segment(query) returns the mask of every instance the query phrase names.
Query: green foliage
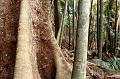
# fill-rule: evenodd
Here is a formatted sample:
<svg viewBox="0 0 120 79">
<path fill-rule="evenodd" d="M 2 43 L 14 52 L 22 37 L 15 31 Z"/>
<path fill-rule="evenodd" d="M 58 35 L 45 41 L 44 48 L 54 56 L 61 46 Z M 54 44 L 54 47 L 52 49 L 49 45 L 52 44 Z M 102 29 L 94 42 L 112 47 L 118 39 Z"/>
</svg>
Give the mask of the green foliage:
<svg viewBox="0 0 120 79">
<path fill-rule="evenodd" d="M 64 11 L 65 4 L 65 0 L 61 0 L 60 3 L 60 8 L 62 14 Z"/>
<path fill-rule="evenodd" d="M 69 6 L 69 10 L 67 7 L 67 11 L 69 11 L 70 19 L 67 17 L 69 16 L 65 16 L 64 19 L 64 24 L 65 26 L 69 26 L 69 20 L 70 22 L 71 24 L 72 20 L 73 10 L 74 6 L 73 8 L 73 1 L 75 0 L 69 0 L 68 3 L 69 1 L 68 5 L 69 4 L 68 8 Z M 60 3 L 60 11 L 62 15 L 63 15 L 65 7 L 65 0 L 61 0 Z M 68 15 L 68 14 L 67 13 L 67 15 Z"/>
<path fill-rule="evenodd" d="M 100 59 L 95 59 L 91 60 L 91 62 L 97 64 L 97 65 L 103 67 L 101 68 L 112 69 L 110 67 L 110 63 L 107 62 Z"/>
<path fill-rule="evenodd" d="M 64 25 L 67 26 L 69 25 L 69 21 L 68 16 L 65 16 Z"/>
<path fill-rule="evenodd" d="M 61 0 L 60 3 L 61 13 L 65 12 L 64 11 L 65 4 L 65 0 Z M 70 11 L 69 9 L 70 13 L 71 15 L 73 11 L 72 12 L 73 8 L 73 1 L 75 0 L 69 0 L 69 5 Z"/>
<path fill-rule="evenodd" d="M 91 60 L 91 62 L 97 64 L 97 65 L 102 67 L 103 68 L 111 70 L 112 70 L 116 71 L 114 70 L 120 71 L 120 58 L 114 56 L 114 57 L 111 58 L 106 61 L 104 61 L 100 59 L 95 59 Z"/>
</svg>

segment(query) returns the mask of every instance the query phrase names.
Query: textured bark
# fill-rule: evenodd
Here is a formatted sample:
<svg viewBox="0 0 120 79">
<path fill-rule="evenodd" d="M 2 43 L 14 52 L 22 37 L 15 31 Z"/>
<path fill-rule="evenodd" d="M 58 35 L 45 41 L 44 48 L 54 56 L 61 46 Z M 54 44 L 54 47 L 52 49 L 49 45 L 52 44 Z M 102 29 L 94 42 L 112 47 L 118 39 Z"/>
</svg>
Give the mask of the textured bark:
<svg viewBox="0 0 120 79">
<path fill-rule="evenodd" d="M 17 48 L 16 61 L 15 70 L 14 79 L 41 79 L 38 72 L 37 66 L 36 55 L 36 51 L 35 53 L 32 49 L 33 44 L 32 41 L 32 34 L 31 36 L 32 32 L 31 23 L 30 15 L 30 11 L 29 0 L 22 0 L 21 4 L 20 17 L 19 21 L 18 36 L 18 41 Z"/>
<path fill-rule="evenodd" d="M 13 79 L 14 69 L 15 59 L 16 51 L 17 35 L 18 22 L 19 18 L 19 11 L 20 7 L 19 9 L 20 1 L 18 0 L 0 0 L 0 79 Z"/>
<path fill-rule="evenodd" d="M 68 63 L 66 63 L 66 60 L 65 60 L 59 47 L 56 40 L 55 41 L 55 37 L 53 33 L 52 28 L 50 21 L 49 14 L 50 16 L 50 10 L 49 5 L 47 0 L 38 1 L 38 3 L 37 3 L 33 0 L 31 3 L 31 8 L 32 10 L 31 15 L 33 27 L 33 40 L 35 44 L 34 49 L 36 51 L 37 55 L 38 68 L 39 72 L 41 75 L 42 79 L 70 79 L 70 74 L 71 76 L 69 65 L 68 67 Z"/>
<path fill-rule="evenodd" d="M 49 4 L 47 0 L 43 0 L 39 1 L 40 0 L 33 0 L 29 1 L 25 0 L 28 1 L 22 5 L 21 8 L 21 13 L 19 29 L 18 35 L 18 46 L 16 62 L 16 66 L 15 79 L 53 79 L 70 79 L 71 72 L 69 67 L 70 67 L 66 61 L 56 41 L 53 33 L 52 28 L 50 21 L 49 14 L 50 16 L 50 11 Z M 36 62 L 37 59 L 37 64 Z M 40 76 L 38 75 L 40 74 Z M 39 74 L 38 73 L 39 71 Z M 25 74 L 26 73 L 28 74 Z"/>
<path fill-rule="evenodd" d="M 99 31 L 97 32 L 99 32 L 98 43 L 99 43 L 98 46 L 98 55 L 101 60 L 102 58 L 102 53 L 103 41 L 103 0 L 100 0 L 100 14 L 99 25 L 98 29 L 99 27 Z"/>
<path fill-rule="evenodd" d="M 0 14 L 1 12 L 0 19 L 0 38 L 1 36 L 0 43 L 0 79 L 13 79 L 13 73 L 14 75 L 14 79 L 70 79 L 71 73 L 71 65 L 68 64 L 61 51 L 54 36 L 50 19 L 49 14 L 50 16 L 50 10 L 48 0 L 23 0 L 20 2 L 19 0 L 1 0 L 0 2 L 0 6 L 2 6 L 2 8 L 0 8 Z M 13 72 L 14 70 L 15 68 L 15 73 Z M 21 7 L 20 8 L 20 4 L 21 2 Z M 15 57 L 16 59 L 16 64 L 15 61 Z M 14 65 L 15 63 L 15 67 L 14 69 Z M 16 50 L 17 47 L 17 52 Z M 19 12 L 20 10 L 20 14 Z M 18 35 L 17 33 L 18 31 Z M 16 58 L 15 56 L 16 54 Z"/>
<path fill-rule="evenodd" d="M 73 68 L 72 79 L 86 79 L 86 70 L 87 58 L 87 54 L 88 40 L 88 35 L 89 21 L 90 6 L 90 0 L 79 0 L 79 7 L 78 14 L 79 12 L 78 16 L 78 20 L 77 33 L 76 49 L 76 50 L 74 62 Z"/>
</svg>

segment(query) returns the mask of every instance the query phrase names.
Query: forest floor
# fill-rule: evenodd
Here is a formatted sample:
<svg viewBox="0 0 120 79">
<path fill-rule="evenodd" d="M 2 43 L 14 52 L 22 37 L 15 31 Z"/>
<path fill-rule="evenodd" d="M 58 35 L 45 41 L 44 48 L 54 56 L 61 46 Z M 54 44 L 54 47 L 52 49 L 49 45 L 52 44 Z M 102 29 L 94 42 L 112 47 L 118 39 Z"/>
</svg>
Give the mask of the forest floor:
<svg viewBox="0 0 120 79">
<path fill-rule="evenodd" d="M 93 63 L 89 62 L 87 62 L 87 79 L 120 79 L 120 72 L 118 72 L 106 69 L 99 66 Z M 12 79 L 13 72 L 12 74 L 11 72 L 11 76 L 9 73 L 6 72 L 9 71 L 13 70 L 13 66 L 12 65 L 14 64 L 11 64 L 11 67 L 10 65 L 8 69 L 7 63 L 9 63 L 11 62 L 9 61 L 3 61 L 6 62 L 6 64 L 3 64 L 1 61 L 0 66 L 1 64 L 0 73 L 0 79 Z M 70 53 L 70 51 L 68 51 L 68 50 L 64 48 L 63 50 L 62 48 L 63 55 L 64 55 L 66 60 L 69 64 L 73 65 L 74 55 L 74 53 Z M 11 70 L 8 70 L 9 69 Z"/>
<path fill-rule="evenodd" d="M 89 62 L 87 62 L 87 70 L 86 68 L 87 72 L 87 79 L 120 79 L 120 72 L 109 70 L 101 67 L 93 63 Z M 62 48 L 62 51 L 68 63 L 69 62 L 72 66 L 74 58 L 74 53 L 70 53 L 70 51 L 68 51 L 68 50 L 64 48 L 63 50 Z"/>
</svg>

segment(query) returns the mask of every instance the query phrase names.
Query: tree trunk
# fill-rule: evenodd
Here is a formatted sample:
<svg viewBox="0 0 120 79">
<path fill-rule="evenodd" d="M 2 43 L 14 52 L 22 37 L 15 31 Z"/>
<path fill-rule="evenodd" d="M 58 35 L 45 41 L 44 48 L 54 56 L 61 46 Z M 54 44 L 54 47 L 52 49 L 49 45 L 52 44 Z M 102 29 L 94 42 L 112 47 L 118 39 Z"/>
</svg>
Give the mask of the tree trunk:
<svg viewBox="0 0 120 79">
<path fill-rule="evenodd" d="M 64 24 L 65 16 L 67 13 L 68 0 L 65 0 L 65 3 L 64 12 L 61 19 L 59 31 L 57 37 L 57 41 L 60 47 L 61 47 L 62 39 L 64 28 Z"/>
<path fill-rule="evenodd" d="M 69 30 L 69 42 L 68 47 L 69 45 L 69 50 L 71 50 L 71 23 L 70 10 L 70 1 L 68 1 L 67 12 L 68 10 L 68 22 L 69 20 L 68 24 L 69 28 L 68 26 Z"/>
<path fill-rule="evenodd" d="M 97 54 L 100 54 L 98 53 L 99 47 L 99 20 L 100 16 L 99 18 L 100 7 L 99 6 L 100 2 L 101 1 L 97 0 Z"/>
<path fill-rule="evenodd" d="M 19 19 L 19 12 L 20 6 L 19 8 L 20 2 L 20 0 L 0 0 L 0 79 L 13 79 L 14 71 L 15 60 L 16 56 L 15 57 L 16 53 L 16 50 L 17 36 L 18 21 Z"/>
<path fill-rule="evenodd" d="M 100 14 L 99 27 L 98 26 L 99 30 L 98 33 L 99 31 L 99 35 L 98 39 L 99 37 L 98 41 L 99 45 L 98 43 L 99 47 L 98 45 L 98 55 L 101 60 L 102 58 L 102 53 L 103 41 L 103 0 L 100 0 Z"/>
<path fill-rule="evenodd" d="M 117 5 L 118 4 L 117 0 L 115 0 L 115 6 L 116 4 L 115 9 L 115 33 L 114 46 L 114 55 L 117 55 L 117 49 L 116 51 L 117 43 L 117 19 L 118 15 L 117 14 L 118 10 Z"/>
<path fill-rule="evenodd" d="M 55 37 L 57 38 L 58 33 L 60 25 L 60 0 L 55 0 L 54 3 L 54 17 L 55 29 Z"/>
<path fill-rule="evenodd" d="M 73 38 L 72 36 L 72 41 L 73 49 L 72 47 L 73 51 L 75 47 L 75 1 L 73 0 L 73 12 L 72 10 L 73 14 L 72 12 L 73 16 L 72 14 L 73 18 L 72 16 L 72 23 L 73 21 L 72 26 L 72 32 Z"/>
<path fill-rule="evenodd" d="M 92 31 L 90 30 L 94 28 L 90 26 L 94 26 L 92 24 L 92 18 L 93 18 L 92 14 L 93 4 L 93 0 L 91 0 L 91 4 L 90 11 L 90 17 L 89 15 L 90 19 L 89 25 L 89 29 L 88 42 L 88 48 L 90 51 L 91 45 L 91 41 L 94 39 L 90 39 L 91 31 L 92 33 L 93 29 Z"/>
<path fill-rule="evenodd" d="M 30 9 L 29 0 L 22 0 L 21 4 L 20 17 L 19 21 L 18 36 L 17 51 L 16 57 L 16 61 L 15 70 L 14 79 L 34 79 L 32 78 L 37 79 L 41 79 L 38 72 L 37 65 L 36 56 L 36 52 L 32 50 L 33 43 L 31 42 L 33 42 L 32 39 L 32 33 L 30 13 Z"/>
<path fill-rule="evenodd" d="M 48 0 L 21 0 L 23 1 L 15 0 L 0 0 L 0 38 L 1 36 L 0 43 L 0 79 L 13 79 L 14 76 L 14 79 L 70 79 L 71 73 L 71 69 L 72 69 L 71 65 L 68 64 L 61 51 L 61 50 L 58 45 L 53 33 L 52 26 L 50 22 L 50 16 L 49 18 L 50 12 L 49 4 Z M 21 6 L 20 8 L 20 4 L 21 2 Z M 16 63 L 15 63 L 15 59 L 16 59 Z M 14 66 L 14 64 L 15 65 L 15 69 Z M 17 47 L 17 52 L 16 50 Z M 19 12 L 20 10 L 20 14 Z M 15 70 L 15 74 L 14 72 Z"/>
<path fill-rule="evenodd" d="M 58 45 L 53 33 L 52 28 L 50 21 L 50 9 L 48 0 L 40 0 L 42 1 L 36 0 L 30 0 L 32 1 L 26 0 L 27 1 L 22 0 L 24 1 L 21 4 L 21 11 L 19 24 L 18 39 L 16 64 L 15 71 L 15 79 L 70 79 L 71 72 L 70 67 L 71 67 L 66 61 Z"/>
<path fill-rule="evenodd" d="M 77 41 L 76 45 L 77 43 L 76 47 L 76 50 L 74 62 L 73 69 L 72 79 L 86 79 L 86 70 L 87 56 L 88 39 L 88 35 L 89 21 L 90 6 L 90 0 L 79 0 L 79 5 L 78 9 L 79 7 L 78 14 L 79 12 L 78 16 L 79 14 L 78 18 L 78 22 L 77 33 Z"/>
</svg>

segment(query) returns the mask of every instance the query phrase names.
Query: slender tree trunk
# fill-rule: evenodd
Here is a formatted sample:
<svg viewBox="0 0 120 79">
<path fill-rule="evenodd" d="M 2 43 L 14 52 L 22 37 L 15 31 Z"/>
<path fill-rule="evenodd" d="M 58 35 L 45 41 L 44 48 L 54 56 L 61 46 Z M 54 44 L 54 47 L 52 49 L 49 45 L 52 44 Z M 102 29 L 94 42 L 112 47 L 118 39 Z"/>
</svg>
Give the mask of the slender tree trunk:
<svg viewBox="0 0 120 79">
<path fill-rule="evenodd" d="M 71 24 L 70 20 L 71 22 L 70 15 L 70 11 L 69 6 L 70 8 L 70 2 L 68 2 L 68 7 L 67 5 L 68 9 L 67 7 L 68 15 L 69 27 L 69 51 L 71 48 Z"/>
<path fill-rule="evenodd" d="M 114 5 L 115 0 L 110 0 L 110 3 L 109 2 L 110 18 L 112 18 L 113 20 L 114 16 L 115 15 L 112 10 L 114 10 L 115 5 Z M 111 35 L 109 30 L 109 36 L 108 37 L 110 37 L 109 39 L 110 40 L 110 50 L 111 50 L 111 52 L 114 52 L 114 43 L 115 41 L 114 42 L 115 32 L 113 32 L 114 33 L 114 35 Z M 114 21 L 109 22 L 110 23 L 110 26 L 111 27 L 110 30 L 114 30 L 114 25 L 115 24 Z M 113 36 L 111 37 L 111 36 Z M 113 38 L 112 38 L 113 37 Z"/>
<path fill-rule="evenodd" d="M 74 0 L 74 36 L 73 34 L 74 38 L 73 36 L 74 42 L 74 49 L 72 50 L 75 50 L 76 46 L 76 34 L 77 28 L 78 16 L 78 3 L 79 1 L 78 0 Z"/>
<path fill-rule="evenodd" d="M 90 0 L 79 0 L 79 5 L 78 9 L 79 7 L 78 14 L 79 12 L 78 20 L 77 35 L 77 39 L 76 43 L 77 41 L 76 45 L 77 43 L 76 47 L 76 50 L 74 62 L 73 69 L 72 79 L 86 79 L 86 70 L 87 56 L 88 39 L 88 35 L 89 21 L 90 6 Z"/>
<path fill-rule="evenodd" d="M 59 33 L 60 21 L 60 0 L 54 0 L 54 17 L 55 29 L 55 36 L 57 39 L 58 31 Z"/>
<path fill-rule="evenodd" d="M 100 14 L 99 27 L 99 41 L 98 39 L 99 44 L 98 49 L 98 54 L 100 55 L 98 55 L 101 60 L 102 58 L 102 53 L 103 41 L 103 0 L 100 0 Z"/>
<path fill-rule="evenodd" d="M 75 1 L 73 0 L 73 16 L 72 20 L 73 24 L 72 22 L 73 29 L 72 32 L 73 34 L 72 41 L 73 49 L 72 47 L 73 51 L 75 47 Z"/>
<path fill-rule="evenodd" d="M 64 28 L 64 22 L 65 18 L 64 18 L 67 13 L 67 10 L 68 0 L 65 0 L 65 5 L 64 12 L 62 16 L 62 19 L 61 19 L 59 31 L 57 37 L 57 41 L 61 48 L 62 39 Z"/>
<path fill-rule="evenodd" d="M 118 3 L 117 0 L 115 0 L 116 5 L 115 12 L 115 33 L 114 46 L 114 54 L 117 55 L 116 46 L 117 48 L 117 11 L 118 13 L 117 4 Z"/>
<path fill-rule="evenodd" d="M 110 0 L 109 5 L 109 10 L 111 11 L 110 14 L 110 18 L 114 18 L 114 15 L 112 11 L 113 10 L 114 2 L 116 0 Z M 113 29 L 113 22 L 110 22 L 110 25 Z"/>
<path fill-rule="evenodd" d="M 88 42 L 88 48 L 90 51 L 91 44 L 91 40 L 93 39 L 90 39 L 90 37 L 91 29 L 92 29 L 94 28 L 91 28 L 91 27 L 92 21 L 92 12 L 93 0 L 91 0 L 91 4 L 90 11 L 90 17 L 89 15 L 90 19 L 89 25 L 89 29 Z"/>
<path fill-rule="evenodd" d="M 109 8 L 109 4 L 108 2 L 107 10 L 108 10 L 107 14 L 107 18 L 108 26 L 106 28 L 106 40 L 104 45 L 107 45 L 105 47 L 105 51 L 104 48 L 103 46 L 103 51 L 105 54 L 108 50 L 109 41 L 108 36 L 109 36 L 108 33 L 109 35 L 109 30 L 108 30 L 110 26 L 110 13 Z"/>
<path fill-rule="evenodd" d="M 99 17 L 100 7 L 99 6 L 100 2 L 101 1 L 97 0 L 97 54 L 100 54 L 98 53 L 99 47 Z"/>
</svg>

